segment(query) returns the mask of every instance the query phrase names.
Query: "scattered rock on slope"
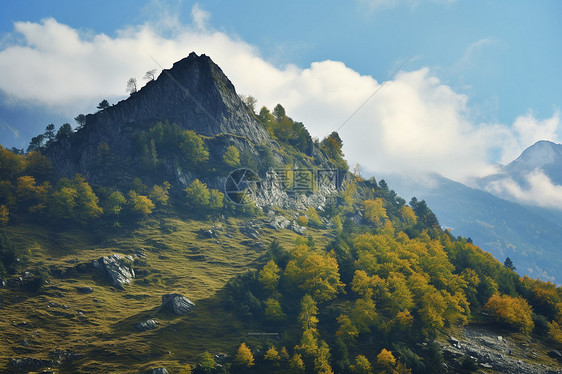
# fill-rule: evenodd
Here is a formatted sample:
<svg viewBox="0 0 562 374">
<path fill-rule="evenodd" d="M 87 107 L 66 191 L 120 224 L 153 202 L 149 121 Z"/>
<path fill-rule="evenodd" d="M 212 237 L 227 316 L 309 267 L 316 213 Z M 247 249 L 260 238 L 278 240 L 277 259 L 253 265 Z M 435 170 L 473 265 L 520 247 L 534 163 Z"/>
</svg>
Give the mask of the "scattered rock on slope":
<svg viewBox="0 0 562 374">
<path fill-rule="evenodd" d="M 178 315 L 183 315 L 195 308 L 195 304 L 188 299 L 182 295 L 177 293 L 168 294 L 162 295 L 162 308 L 171 312 Z"/>
<path fill-rule="evenodd" d="M 137 330 L 141 331 L 141 332 L 157 328 L 158 323 L 156 320 L 152 319 L 148 319 L 148 320 L 141 322 L 137 323 L 136 326 Z"/>
<path fill-rule="evenodd" d="M 154 368 L 148 371 L 148 374 L 167 374 L 169 373 L 166 368 L 162 367 L 158 367 L 160 368 Z"/>
<path fill-rule="evenodd" d="M 291 222 L 283 216 L 277 215 L 272 218 L 268 225 L 270 228 L 278 230 L 287 228 L 290 224 Z"/>
<path fill-rule="evenodd" d="M 525 360 L 521 360 L 527 355 L 526 350 L 520 348 L 514 343 L 503 337 L 499 337 L 492 332 L 480 327 L 468 325 L 464 327 L 464 334 L 455 338 L 450 338 L 447 343 L 442 342 L 441 344 L 443 355 L 451 361 L 455 361 L 459 362 L 467 357 L 471 357 L 481 367 L 491 369 L 498 372 L 512 374 L 557 374 L 562 373 L 559 369 Z"/>
<path fill-rule="evenodd" d="M 102 257 L 98 260 L 94 260 L 92 264 L 94 268 L 95 268 L 106 274 L 106 276 L 110 279 L 114 286 L 120 289 L 124 289 L 124 284 L 131 284 L 131 279 L 135 277 L 134 269 L 128 267 L 123 264 L 121 256 L 117 254 L 113 254 L 113 255 Z"/>
</svg>

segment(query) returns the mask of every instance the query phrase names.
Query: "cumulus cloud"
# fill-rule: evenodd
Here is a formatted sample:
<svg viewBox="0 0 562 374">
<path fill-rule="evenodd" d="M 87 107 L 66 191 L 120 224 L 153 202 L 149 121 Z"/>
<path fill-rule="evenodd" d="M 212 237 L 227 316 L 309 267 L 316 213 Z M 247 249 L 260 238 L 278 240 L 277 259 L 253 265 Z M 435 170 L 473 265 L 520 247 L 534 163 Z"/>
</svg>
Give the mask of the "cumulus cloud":
<svg viewBox="0 0 562 374">
<path fill-rule="evenodd" d="M 522 187 L 522 185 L 518 183 L 511 178 L 503 178 L 490 183 L 485 187 L 488 191 L 496 195 L 530 205 L 534 205 L 549 208 L 562 209 L 562 186 L 554 184 L 550 178 L 540 169 L 536 169 L 524 176 L 526 183 L 526 187 Z"/>
<path fill-rule="evenodd" d="M 338 61 L 327 60 L 315 62 L 306 68 L 290 65 L 279 67 L 268 62 L 255 47 L 236 37 L 214 30 L 209 24 L 210 14 L 196 4 L 192 9 L 192 25 L 183 25 L 175 18 L 169 24 L 173 32 L 160 22 L 154 21 L 120 30 L 113 38 L 104 34 L 84 33 L 49 18 L 38 23 L 16 22 L 13 37 L 0 48 L 0 71 L 6 72 L 0 82 L 0 91 L 14 103 L 42 105 L 54 111 L 67 113 L 71 119 L 75 114 L 94 110 L 96 104 L 104 98 L 114 102 L 125 97 L 126 81 L 135 76 L 139 81 L 146 71 L 160 66 L 167 68 L 193 51 L 209 55 L 225 72 L 235 85 L 239 93 L 256 96 L 259 105 L 271 107 L 281 102 L 291 117 L 305 124 L 313 136 L 322 138 L 338 128 L 383 83 L 370 76 L 362 75 Z M 517 119 L 513 127 L 504 124 L 474 123 L 470 118 L 469 98 L 456 92 L 444 83 L 427 67 L 416 71 L 402 72 L 384 86 L 340 131 L 344 144 L 344 151 L 352 166 L 357 162 L 370 172 L 414 172 L 433 171 L 457 180 L 464 180 L 471 176 L 489 174 L 495 170 L 491 162 L 518 155 L 537 136 L 552 140 L 558 132 L 560 119 L 557 111 L 551 119 L 536 120 L 531 112 Z"/>
<path fill-rule="evenodd" d="M 559 143 L 561 139 L 560 114 L 556 109 L 551 118 L 540 120 L 534 117 L 532 111 L 526 114 L 518 117 L 513 124 L 512 128 L 516 135 L 513 139 L 513 143 L 509 145 L 503 155 L 502 162 L 506 164 L 519 155 L 524 148 L 535 143 L 540 140 L 550 140 Z"/>
</svg>

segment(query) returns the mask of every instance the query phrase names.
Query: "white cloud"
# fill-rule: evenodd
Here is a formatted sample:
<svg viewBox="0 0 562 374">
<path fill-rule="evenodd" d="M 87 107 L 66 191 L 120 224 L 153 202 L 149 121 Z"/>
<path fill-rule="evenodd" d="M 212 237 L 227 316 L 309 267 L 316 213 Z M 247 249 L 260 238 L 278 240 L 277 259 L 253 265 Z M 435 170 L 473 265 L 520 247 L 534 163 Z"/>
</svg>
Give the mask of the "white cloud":
<svg viewBox="0 0 562 374">
<path fill-rule="evenodd" d="M 201 9 L 197 3 L 193 6 L 191 13 L 192 18 L 194 22 L 198 29 L 202 30 L 206 30 L 207 23 L 210 18 L 210 13 Z"/>
<path fill-rule="evenodd" d="M 55 111 L 67 113 L 70 118 L 80 113 L 94 110 L 96 104 L 104 98 L 114 102 L 125 97 L 126 82 L 131 77 L 141 78 L 146 71 L 157 67 L 151 55 L 166 69 L 192 51 L 209 55 L 225 72 L 242 94 L 251 94 L 259 100 L 258 106 L 265 105 L 270 108 L 281 102 L 291 117 L 304 123 L 314 136 L 322 137 L 337 129 L 382 84 L 370 76 L 362 75 L 340 62 L 328 60 L 315 62 L 306 68 L 289 65 L 282 67 L 275 66 L 262 57 L 258 49 L 242 40 L 214 30 L 207 24 L 211 15 L 197 5 L 192 8 L 193 25 L 181 25 L 175 16 L 163 12 L 164 19 L 170 20 L 168 28 L 158 20 L 119 31 L 114 38 L 104 34 L 84 34 L 53 19 L 45 19 L 39 23 L 19 22 L 15 24 L 15 38 L 8 38 L 0 52 L 0 71 L 6 72 L 0 82 L 0 90 L 15 103 L 42 105 Z M 370 171 L 383 172 L 414 172 L 433 171 L 458 180 L 463 180 L 473 175 L 485 175 L 493 172 L 492 153 L 498 161 L 516 156 L 537 137 L 556 141 L 560 121 L 558 111 L 550 119 L 538 120 L 530 113 L 517 119 L 513 127 L 503 124 L 475 123 L 471 121 L 468 97 L 458 93 L 442 82 L 427 67 L 416 71 L 402 72 L 384 86 L 340 131 L 344 144 L 344 151 L 352 166 L 357 162 Z"/>
<path fill-rule="evenodd" d="M 524 203 L 524 204 L 533 205 L 549 208 L 562 209 L 562 186 L 554 184 L 548 176 L 539 168 L 523 176 L 528 187 L 523 187 L 511 178 L 503 178 L 490 183 L 485 187 L 488 191 L 498 196 Z"/>
<path fill-rule="evenodd" d="M 524 148 L 537 142 L 537 141 L 547 139 L 559 143 L 561 139 L 560 134 L 560 114 L 558 110 L 555 110 L 554 114 L 549 118 L 542 120 L 537 120 L 531 112 L 517 118 L 513 125 L 513 129 L 517 135 L 515 139 L 518 143 L 513 145 L 511 152 L 504 152 L 503 162 L 508 162 L 518 156 Z"/>
<path fill-rule="evenodd" d="M 480 55 L 489 49 L 493 47 L 498 48 L 503 47 L 503 43 L 499 40 L 495 38 L 491 37 L 487 37 L 478 40 L 469 44 L 464 51 L 462 56 L 455 64 L 451 70 L 454 72 L 461 72 L 469 68 L 477 68 L 482 67 L 481 61 L 482 57 L 478 55 Z"/>
</svg>

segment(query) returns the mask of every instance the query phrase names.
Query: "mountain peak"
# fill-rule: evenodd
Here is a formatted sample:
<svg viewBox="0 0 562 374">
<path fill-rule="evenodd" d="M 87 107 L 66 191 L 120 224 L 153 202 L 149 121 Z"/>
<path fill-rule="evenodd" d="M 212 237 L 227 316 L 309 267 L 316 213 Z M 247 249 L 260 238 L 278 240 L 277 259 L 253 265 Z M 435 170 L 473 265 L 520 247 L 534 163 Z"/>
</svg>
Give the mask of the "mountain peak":
<svg viewBox="0 0 562 374">
<path fill-rule="evenodd" d="M 218 66 L 206 55 L 198 55 L 192 52 L 186 57 L 174 63 L 170 69 L 164 69 L 156 80 L 150 81 L 137 92 L 132 93 L 128 98 L 96 113 L 87 115 L 85 125 L 69 138 L 52 144 L 46 151 L 46 155 L 52 160 L 56 174 L 60 177 L 71 177 L 78 173 L 93 181 L 103 180 L 107 173 L 101 165 L 99 155 L 100 149 L 109 149 L 113 160 L 127 160 L 135 157 L 135 139 L 142 133 L 159 122 L 174 124 L 185 130 L 191 130 L 211 140 L 220 138 L 221 145 L 209 150 L 218 154 L 225 146 L 234 145 L 242 152 L 256 155 L 255 145 L 264 145 L 275 152 L 277 148 L 268 132 L 256 119 L 237 94 L 234 86 Z"/>
<path fill-rule="evenodd" d="M 151 122 L 165 120 L 176 123 L 182 127 L 207 136 L 213 136 L 225 133 L 253 138 L 258 137 L 260 142 L 267 141 L 268 137 L 263 127 L 258 124 L 238 96 L 234 86 L 219 67 L 207 56 L 203 54 L 199 56 L 193 52 L 185 58 L 174 63 L 171 69 L 164 69 L 156 80 L 149 82 L 140 90 L 108 110 L 118 107 L 127 114 L 126 118 L 127 122 Z"/>
<path fill-rule="evenodd" d="M 525 149 L 518 158 L 513 161 L 506 166 L 506 169 L 511 170 L 524 169 L 528 171 L 538 168 L 542 168 L 548 165 L 557 164 L 562 162 L 562 144 L 558 144 L 547 140 L 540 140 L 531 146 Z"/>
</svg>

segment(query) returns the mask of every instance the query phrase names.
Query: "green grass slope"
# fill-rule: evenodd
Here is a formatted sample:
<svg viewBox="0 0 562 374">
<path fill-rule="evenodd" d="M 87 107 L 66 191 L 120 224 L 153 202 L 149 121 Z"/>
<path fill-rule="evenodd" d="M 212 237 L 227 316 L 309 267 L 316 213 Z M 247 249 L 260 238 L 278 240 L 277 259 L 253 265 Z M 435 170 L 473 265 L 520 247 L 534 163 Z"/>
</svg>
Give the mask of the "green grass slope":
<svg viewBox="0 0 562 374">
<path fill-rule="evenodd" d="M 142 222 L 138 228 L 120 230 L 111 234 L 85 228 L 76 228 L 66 231 L 54 232 L 41 226 L 27 224 L 9 227 L 5 232 L 19 248 L 25 248 L 29 268 L 40 267 L 49 268 L 52 274 L 64 274 L 58 276 L 50 275 L 43 291 L 37 294 L 8 288 L 1 291 L 2 298 L 0 328 L 3 332 L 0 347 L 0 368 L 9 373 L 8 358 L 29 357 L 48 360 L 50 352 L 58 349 L 70 350 L 81 357 L 59 368 L 61 373 L 87 372 L 141 372 L 152 367 L 165 366 L 172 372 L 185 362 L 195 363 L 203 351 L 232 353 L 232 349 L 244 341 L 262 340 L 259 336 L 251 335 L 251 326 L 247 326 L 222 305 L 218 294 L 230 278 L 261 266 L 266 244 L 275 238 L 288 247 L 292 246 L 298 235 L 288 230 L 276 231 L 265 227 L 263 220 L 253 220 L 254 224 L 262 228 L 259 241 L 248 238 L 238 228 L 246 224 L 246 220 L 230 218 L 226 221 L 201 221 L 162 215 Z M 125 290 L 118 290 L 100 275 L 82 268 L 94 259 L 114 253 L 133 256 L 142 250 L 146 255 L 146 259 L 137 258 L 134 267 L 139 275 Z M 161 295 L 173 292 L 180 293 L 196 303 L 196 309 L 185 316 L 179 317 L 160 310 Z M 134 324 L 153 317 L 159 322 L 158 329 L 143 332 L 137 331 Z M 309 228 L 309 233 L 320 244 L 326 244 L 330 238 L 326 234 Z M 218 238 L 209 238 L 200 234 L 209 229 L 213 226 Z M 91 287 L 95 292 L 88 294 L 78 293 L 77 287 Z"/>
</svg>

